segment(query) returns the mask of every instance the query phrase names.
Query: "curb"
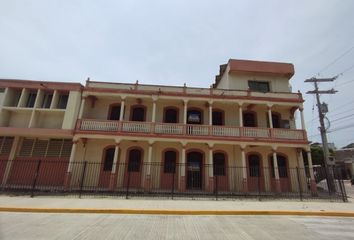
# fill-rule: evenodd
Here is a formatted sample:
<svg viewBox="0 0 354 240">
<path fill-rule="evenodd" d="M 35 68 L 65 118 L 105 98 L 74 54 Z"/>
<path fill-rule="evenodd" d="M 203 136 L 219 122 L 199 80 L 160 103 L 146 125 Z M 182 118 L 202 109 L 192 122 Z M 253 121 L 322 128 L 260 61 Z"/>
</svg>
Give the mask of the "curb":
<svg viewBox="0 0 354 240">
<path fill-rule="evenodd" d="M 29 208 L 7 207 L 0 207 L 0 212 L 11 212 L 34 213 L 70 213 L 93 214 L 128 214 L 163 215 L 283 215 L 306 216 L 315 216 L 338 217 L 354 217 L 354 212 L 321 211 L 289 211 L 267 210 L 161 210 L 151 209 L 147 210 L 143 209 L 104 209 L 66 208 Z"/>
</svg>

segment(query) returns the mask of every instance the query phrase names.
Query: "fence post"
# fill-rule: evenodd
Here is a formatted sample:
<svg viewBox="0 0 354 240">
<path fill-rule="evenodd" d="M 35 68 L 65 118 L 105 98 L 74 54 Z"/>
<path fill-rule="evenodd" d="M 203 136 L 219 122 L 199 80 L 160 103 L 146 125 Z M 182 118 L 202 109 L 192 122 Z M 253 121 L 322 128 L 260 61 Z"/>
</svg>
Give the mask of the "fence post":
<svg viewBox="0 0 354 240">
<path fill-rule="evenodd" d="M 30 195 L 31 199 L 34 195 L 34 191 L 36 186 L 37 181 L 40 168 L 41 162 L 41 160 L 38 160 L 38 161 L 35 174 L 32 185 L 31 192 L 31 197 Z"/>
<path fill-rule="evenodd" d="M 82 174 L 80 182 L 79 198 L 81 198 L 82 191 L 83 187 L 84 180 L 87 166 L 87 161 L 84 161 L 83 171 Z"/>
<path fill-rule="evenodd" d="M 126 199 L 128 199 L 129 192 L 130 180 L 130 175 L 131 173 L 129 163 L 127 167 L 128 173 L 128 179 L 127 184 L 126 195 Z"/>
<path fill-rule="evenodd" d="M 176 166 L 175 165 L 173 170 L 172 177 L 172 189 L 171 194 L 171 198 L 172 200 L 174 196 L 174 192 L 175 178 Z"/>
<path fill-rule="evenodd" d="M 215 180 L 215 197 L 217 201 L 218 199 L 218 174 L 215 174 L 214 178 Z"/>
<path fill-rule="evenodd" d="M 338 180 L 338 184 L 340 188 L 342 198 L 343 202 L 347 202 L 347 198 L 344 184 L 341 170 L 342 169 L 336 168 L 337 176 Z"/>
<path fill-rule="evenodd" d="M 300 168 L 296 167 L 296 171 L 298 184 L 299 190 L 300 200 L 303 201 L 303 195 L 302 190 L 300 177 L 299 173 L 299 169 Z"/>
<path fill-rule="evenodd" d="M 260 202 L 261 198 L 261 182 L 260 184 L 261 178 L 261 168 L 259 165 L 258 170 L 258 175 L 257 173 L 258 177 L 257 181 L 258 180 L 257 182 L 258 188 L 258 197 Z"/>
</svg>

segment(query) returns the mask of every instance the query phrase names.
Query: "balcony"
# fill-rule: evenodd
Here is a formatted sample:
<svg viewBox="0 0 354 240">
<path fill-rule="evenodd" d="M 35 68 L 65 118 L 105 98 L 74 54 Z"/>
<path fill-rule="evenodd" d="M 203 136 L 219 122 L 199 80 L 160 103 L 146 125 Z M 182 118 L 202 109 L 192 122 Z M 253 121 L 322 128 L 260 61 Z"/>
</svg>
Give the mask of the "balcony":
<svg viewBox="0 0 354 240">
<path fill-rule="evenodd" d="M 246 127 L 224 126 L 195 125 L 185 124 L 155 123 L 149 122 L 115 121 L 103 120 L 81 119 L 83 120 L 78 120 L 76 129 L 78 133 L 112 133 L 114 132 L 122 134 L 138 134 L 142 136 L 152 136 L 189 137 L 205 137 L 217 139 L 238 140 L 244 139 L 249 140 L 253 139 L 262 140 L 293 142 L 307 142 L 306 132 L 303 130 L 272 128 L 260 128 Z"/>
</svg>

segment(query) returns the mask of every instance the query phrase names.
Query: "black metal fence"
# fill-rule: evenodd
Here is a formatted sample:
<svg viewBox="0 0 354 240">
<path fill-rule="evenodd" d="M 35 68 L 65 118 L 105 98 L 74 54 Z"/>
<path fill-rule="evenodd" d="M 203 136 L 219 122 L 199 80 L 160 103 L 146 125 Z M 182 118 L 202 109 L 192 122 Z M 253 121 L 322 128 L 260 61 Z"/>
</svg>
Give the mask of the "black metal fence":
<svg viewBox="0 0 354 240">
<path fill-rule="evenodd" d="M 88 162 L 73 162 L 70 167 L 68 161 L 46 160 L 15 160 L 13 161 L 0 161 L 0 179 L 2 179 L 1 192 L 24 194 L 28 192 L 31 196 L 47 194 L 74 195 L 85 196 L 89 195 L 102 196 L 114 196 L 128 198 L 141 196 L 146 197 L 188 198 L 211 197 L 216 199 L 231 198 L 287 198 L 310 199 L 314 198 L 347 201 L 346 193 L 341 174 L 341 169 L 335 168 L 326 169 L 322 167 L 313 168 L 315 181 L 311 181 L 308 168 L 281 168 L 277 170 L 271 167 L 258 167 L 246 168 L 235 166 L 191 164 L 177 164 L 173 163 L 165 164 L 152 162 L 148 164 L 136 162 L 113 164 L 107 164 Z"/>
</svg>

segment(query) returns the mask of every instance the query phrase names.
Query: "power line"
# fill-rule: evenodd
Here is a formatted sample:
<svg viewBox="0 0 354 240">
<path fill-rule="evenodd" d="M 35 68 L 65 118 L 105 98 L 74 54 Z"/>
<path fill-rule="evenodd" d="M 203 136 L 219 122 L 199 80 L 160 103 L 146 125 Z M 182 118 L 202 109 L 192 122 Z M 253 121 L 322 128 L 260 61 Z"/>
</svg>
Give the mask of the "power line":
<svg viewBox="0 0 354 240">
<path fill-rule="evenodd" d="M 345 129 L 347 129 L 353 127 L 354 127 L 354 124 L 349 124 L 347 125 L 333 129 L 334 130 L 329 131 L 330 133 Z"/>
<path fill-rule="evenodd" d="M 339 115 L 344 113 L 348 113 L 346 112 L 349 111 L 354 110 L 354 108 L 348 109 L 346 111 L 334 114 L 330 114 L 336 112 L 344 107 L 351 106 L 353 106 L 349 104 L 352 103 L 354 103 L 354 101 L 349 101 L 351 102 L 348 102 L 337 107 L 335 107 L 335 109 L 331 112 L 327 114 L 331 116 L 331 117 Z M 318 119 L 318 116 L 314 117 L 313 117 L 313 114 L 314 106 L 312 108 L 312 116 L 313 118 L 312 119 L 306 122 L 306 124 L 308 124 Z"/>
<path fill-rule="evenodd" d="M 347 81 L 338 85 L 335 86 L 339 87 L 345 85 L 349 83 L 354 82 L 354 79 Z"/>
<path fill-rule="evenodd" d="M 347 50 L 342 54 L 334 60 L 327 65 L 321 70 L 317 73 L 318 77 L 320 74 L 320 73 L 326 70 L 331 66 L 336 63 L 336 62 L 342 58 L 354 49 L 354 46 L 351 47 L 351 48 Z"/>
<path fill-rule="evenodd" d="M 348 68 L 335 76 L 339 77 L 341 75 L 342 75 L 347 72 L 354 68 L 354 65 L 352 65 L 352 66 Z"/>
<path fill-rule="evenodd" d="M 348 118 L 352 116 L 354 116 L 354 114 L 350 114 L 352 115 L 349 115 L 339 118 L 333 120 L 330 122 L 334 122 Z"/>
</svg>

